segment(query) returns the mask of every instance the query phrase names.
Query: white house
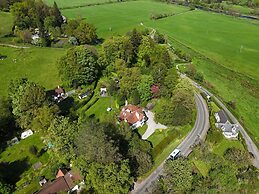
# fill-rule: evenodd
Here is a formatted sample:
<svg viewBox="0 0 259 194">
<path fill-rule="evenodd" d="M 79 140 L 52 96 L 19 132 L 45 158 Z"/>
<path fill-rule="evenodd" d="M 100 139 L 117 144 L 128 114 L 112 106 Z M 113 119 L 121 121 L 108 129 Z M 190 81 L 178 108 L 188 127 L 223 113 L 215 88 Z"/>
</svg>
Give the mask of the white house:
<svg viewBox="0 0 259 194">
<path fill-rule="evenodd" d="M 224 136 L 229 139 L 232 138 L 237 138 L 238 134 L 238 125 L 236 124 L 232 124 L 229 122 L 227 117 L 224 111 L 222 110 L 218 111 L 220 112 L 215 113 L 215 117 L 217 122 L 215 125 L 216 125 L 216 127 L 221 129 Z"/>
<path fill-rule="evenodd" d="M 132 129 L 135 129 L 143 126 L 145 123 L 147 119 L 145 112 L 144 113 L 143 108 L 133 105 L 129 104 L 124 107 L 123 108 L 119 116 L 120 120 L 123 121 L 127 122 L 130 125 Z"/>
</svg>

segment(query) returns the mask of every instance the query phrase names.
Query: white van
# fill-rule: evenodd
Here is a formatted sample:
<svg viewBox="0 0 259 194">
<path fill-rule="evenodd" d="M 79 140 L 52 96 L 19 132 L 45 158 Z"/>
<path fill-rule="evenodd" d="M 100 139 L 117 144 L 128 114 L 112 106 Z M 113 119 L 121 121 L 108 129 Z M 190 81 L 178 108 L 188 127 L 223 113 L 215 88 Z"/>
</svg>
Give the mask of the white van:
<svg viewBox="0 0 259 194">
<path fill-rule="evenodd" d="M 181 151 L 177 148 L 171 153 L 169 158 L 173 160 L 177 159 L 180 155 Z"/>
</svg>

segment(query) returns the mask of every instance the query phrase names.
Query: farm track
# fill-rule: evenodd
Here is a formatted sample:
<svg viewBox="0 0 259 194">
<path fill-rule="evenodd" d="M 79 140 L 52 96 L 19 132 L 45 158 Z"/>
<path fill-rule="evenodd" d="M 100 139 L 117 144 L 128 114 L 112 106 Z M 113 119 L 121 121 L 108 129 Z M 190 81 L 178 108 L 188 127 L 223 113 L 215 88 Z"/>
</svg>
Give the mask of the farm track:
<svg viewBox="0 0 259 194">
<path fill-rule="evenodd" d="M 0 43 L 0 46 L 7 47 L 16 48 L 23 49 L 27 49 L 31 47 L 21 46 L 20 46 L 9 44 Z"/>
</svg>

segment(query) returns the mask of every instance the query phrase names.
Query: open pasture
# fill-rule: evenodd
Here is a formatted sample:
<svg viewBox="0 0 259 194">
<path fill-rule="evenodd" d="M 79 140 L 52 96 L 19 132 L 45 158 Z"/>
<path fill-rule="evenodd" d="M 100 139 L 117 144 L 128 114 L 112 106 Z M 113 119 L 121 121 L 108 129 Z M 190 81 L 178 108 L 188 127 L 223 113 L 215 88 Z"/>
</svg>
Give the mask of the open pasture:
<svg viewBox="0 0 259 194">
<path fill-rule="evenodd" d="M 0 94 L 6 96 L 8 91 L 8 87 L 10 80 L 18 78 L 26 77 L 30 80 L 40 84 L 47 89 L 51 89 L 57 86 L 60 82 L 57 69 L 56 64 L 57 59 L 63 55 L 65 51 L 64 49 L 40 48 L 33 47 L 26 49 L 20 49 L 0 46 L 0 53 L 7 58 L 0 60 Z"/>
</svg>

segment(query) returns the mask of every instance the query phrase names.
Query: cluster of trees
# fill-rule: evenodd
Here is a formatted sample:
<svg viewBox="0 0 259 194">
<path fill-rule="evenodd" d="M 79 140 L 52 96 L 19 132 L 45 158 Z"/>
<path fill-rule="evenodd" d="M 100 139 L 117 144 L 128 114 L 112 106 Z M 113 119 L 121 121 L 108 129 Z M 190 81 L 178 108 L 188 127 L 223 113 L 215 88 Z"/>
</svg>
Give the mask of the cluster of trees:
<svg viewBox="0 0 259 194">
<path fill-rule="evenodd" d="M 171 97 L 167 99 L 163 99 L 157 109 L 155 109 L 155 119 L 167 125 L 175 125 L 173 126 L 185 125 L 192 122 L 193 120 L 193 112 L 195 108 L 195 104 L 193 94 L 193 88 L 191 84 L 186 80 L 181 80 L 176 86 L 174 90 L 172 91 L 172 95 Z"/>
<path fill-rule="evenodd" d="M 152 152 L 152 148 L 149 142 L 142 140 L 136 133 L 132 131 L 126 123 L 119 125 L 115 125 L 115 119 L 106 123 L 100 123 L 94 120 L 87 118 L 81 117 L 77 120 L 72 118 L 62 116 L 57 106 L 53 104 L 46 94 L 44 88 L 39 85 L 24 79 L 13 80 L 10 86 L 10 105 L 4 101 L 0 105 L 0 117 L 1 121 L 8 122 L 7 115 L 14 118 L 18 126 L 24 129 L 32 129 L 36 131 L 40 131 L 47 143 L 51 143 L 53 146 L 49 151 L 51 161 L 62 166 L 67 166 L 71 163 L 79 169 L 87 183 L 87 190 L 102 193 L 105 191 L 109 193 L 127 193 L 131 187 L 134 179 L 150 170 L 153 164 Z M 7 192 L 10 187 L 2 181 L 0 184 L 2 190 Z M 31 153 L 36 154 L 37 150 L 30 148 Z"/>
<path fill-rule="evenodd" d="M 45 130 L 49 127 L 50 123 L 55 116 L 55 115 L 59 113 L 59 108 L 50 101 L 47 96 L 45 89 L 41 86 L 35 83 L 31 82 L 26 79 L 18 79 L 14 80 L 10 83 L 9 90 L 9 96 L 12 113 L 7 111 L 6 117 L 5 121 L 8 118 L 14 118 L 18 126 L 23 129 L 29 129 L 40 130 L 45 129 Z M 6 110 L 10 110 L 10 108 L 6 106 Z"/>
<path fill-rule="evenodd" d="M 200 156 L 202 160 L 211 166 L 207 176 L 202 176 L 199 171 L 190 160 L 181 158 L 173 161 L 171 160 L 167 161 L 164 168 L 164 173 L 157 184 L 154 186 L 153 190 L 156 193 L 209 193 L 213 192 L 218 193 L 239 193 L 237 192 L 248 193 L 254 191 L 257 179 L 259 173 L 257 169 L 250 165 L 250 160 L 249 155 L 246 151 L 235 148 L 230 148 L 225 151 L 224 155 L 224 159 L 217 155 L 207 151 Z"/>
<path fill-rule="evenodd" d="M 32 43 L 42 46 L 50 46 L 51 42 L 52 42 L 62 35 L 66 35 L 70 37 L 69 42 L 71 44 L 77 45 L 78 44 L 92 44 L 97 42 L 96 28 L 94 26 L 81 19 L 70 20 L 66 24 L 66 17 L 62 16 L 60 11 L 55 1 L 51 8 L 42 1 L 29 0 L 25 0 L 20 2 L 15 3 L 10 7 L 10 11 L 14 17 L 14 22 L 15 30 L 14 32 L 23 42 L 30 43 L 32 42 L 32 34 L 37 33 L 40 38 L 35 39 Z M 38 32 L 34 32 L 36 28 L 39 28 Z"/>
<path fill-rule="evenodd" d="M 108 85 L 110 94 L 117 96 L 119 105 L 123 105 L 126 99 L 131 103 L 136 104 L 147 103 L 153 96 L 162 98 L 161 102 L 156 111 L 156 119 L 161 122 L 167 125 L 184 125 L 190 123 L 193 117 L 194 104 L 193 89 L 189 83 L 183 80 L 179 84 L 179 77 L 173 65 L 167 46 L 163 44 L 158 44 L 163 38 L 156 39 L 155 36 L 151 36 L 148 32 L 141 32 L 134 30 L 123 36 L 115 37 L 105 40 L 99 53 L 93 47 L 87 46 L 74 47 L 68 50 L 66 55 L 59 60 L 58 65 L 61 78 L 65 85 L 77 87 L 81 85 L 88 84 L 96 80 L 101 73 L 110 78 L 115 75 L 119 82 L 119 84 L 114 83 L 113 77 Z M 159 90 L 156 94 L 152 93 L 151 88 L 154 85 L 158 86 Z M 197 78 L 196 72 L 194 77 Z"/>
<path fill-rule="evenodd" d="M 148 171 L 152 166 L 151 146 L 148 142 L 141 140 L 139 136 L 130 130 L 128 126 L 123 124 L 116 127 L 113 123 L 99 123 L 94 120 L 90 120 L 86 118 L 80 118 L 80 121 L 70 121 L 69 118 L 61 117 L 57 117 L 52 123 L 48 130 L 47 141 L 52 143 L 54 146 L 50 152 L 52 157 L 56 159 L 60 163 L 67 165 L 71 163 L 79 169 L 85 179 L 87 188 L 85 189 L 99 193 L 128 193 L 131 186 L 132 186 L 134 178 L 142 175 Z"/>
<path fill-rule="evenodd" d="M 73 47 L 69 49 L 65 55 L 59 59 L 58 64 L 59 74 L 64 84 L 68 86 L 73 86 L 75 87 L 91 83 L 97 79 L 97 76 L 100 69 L 99 67 L 98 60 L 98 55 L 97 51 L 94 47 L 88 46 L 76 46 L 78 47 Z"/>
</svg>

